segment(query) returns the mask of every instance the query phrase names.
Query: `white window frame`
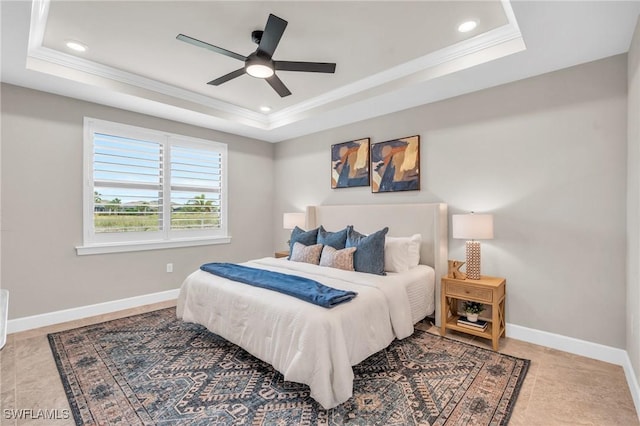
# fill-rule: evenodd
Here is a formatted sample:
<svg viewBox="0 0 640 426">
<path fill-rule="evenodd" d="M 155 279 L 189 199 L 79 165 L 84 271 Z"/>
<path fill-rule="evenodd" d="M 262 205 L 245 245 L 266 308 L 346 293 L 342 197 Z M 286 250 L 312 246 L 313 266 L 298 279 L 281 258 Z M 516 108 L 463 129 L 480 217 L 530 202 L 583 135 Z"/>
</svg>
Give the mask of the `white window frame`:
<svg viewBox="0 0 640 426">
<path fill-rule="evenodd" d="M 227 170 L 227 144 L 113 122 L 88 117 L 84 117 L 83 192 L 83 245 L 76 247 L 77 254 L 82 255 L 159 249 L 229 243 L 232 239 L 228 234 L 228 214 L 227 195 L 228 191 Z M 94 133 L 100 133 L 153 142 L 163 145 L 163 206 L 162 214 L 168 220 L 163 220 L 163 229 L 158 231 L 107 233 L 95 233 L 94 224 L 94 185 L 93 168 L 94 154 L 93 137 Z M 172 231 L 170 226 L 171 208 L 171 149 L 172 145 L 202 149 L 212 149 L 221 154 L 221 177 L 222 183 L 220 191 L 220 228 L 216 229 Z"/>
</svg>

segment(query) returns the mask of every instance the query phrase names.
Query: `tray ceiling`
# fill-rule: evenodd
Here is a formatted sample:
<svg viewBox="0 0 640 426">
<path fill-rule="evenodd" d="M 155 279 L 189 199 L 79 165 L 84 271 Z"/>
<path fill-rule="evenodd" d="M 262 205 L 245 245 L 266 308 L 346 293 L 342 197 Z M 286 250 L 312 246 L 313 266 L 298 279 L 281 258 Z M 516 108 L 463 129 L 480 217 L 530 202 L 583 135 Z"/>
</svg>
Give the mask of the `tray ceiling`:
<svg viewBox="0 0 640 426">
<path fill-rule="evenodd" d="M 569 4 L 553 9 L 541 2 L 517 2 L 499 1 L 446 1 L 377 2 L 307 1 L 265 2 L 245 1 L 227 2 L 187 1 L 165 2 L 37 0 L 2 4 L 3 81 L 266 140 L 278 141 L 501 83 L 486 71 L 506 59 L 517 65 L 518 59 L 549 47 L 536 45 L 549 29 L 532 29 L 530 38 L 525 37 L 530 22 L 547 24 L 553 32 L 556 19 L 576 9 Z M 245 75 L 217 87 L 205 83 L 243 66 L 240 61 L 178 41 L 175 37 L 179 32 L 247 56 L 257 48 L 250 38 L 252 30 L 263 29 L 270 12 L 290 22 L 274 55 L 275 60 L 337 62 L 336 74 L 277 71 L 293 95 L 281 99 L 265 81 Z M 606 22 L 627 16 L 626 21 L 617 23 L 618 34 L 600 49 L 610 54 L 626 52 L 632 28 L 629 12 L 637 17 L 638 2 L 605 3 L 587 2 L 590 19 Z M 510 74 L 512 80 L 536 71 L 537 63 L 531 70 L 503 70 L 493 75 Z M 457 31 L 458 24 L 473 19 L 479 25 L 467 34 Z M 89 46 L 85 53 L 74 52 L 65 45 L 71 39 Z M 472 80 L 457 81 L 475 73 L 481 77 L 475 87 Z M 597 55 L 601 42 L 589 48 Z M 9 30 L 15 43 L 7 44 Z M 267 113 L 260 110 L 263 105 L 272 109 Z"/>
</svg>

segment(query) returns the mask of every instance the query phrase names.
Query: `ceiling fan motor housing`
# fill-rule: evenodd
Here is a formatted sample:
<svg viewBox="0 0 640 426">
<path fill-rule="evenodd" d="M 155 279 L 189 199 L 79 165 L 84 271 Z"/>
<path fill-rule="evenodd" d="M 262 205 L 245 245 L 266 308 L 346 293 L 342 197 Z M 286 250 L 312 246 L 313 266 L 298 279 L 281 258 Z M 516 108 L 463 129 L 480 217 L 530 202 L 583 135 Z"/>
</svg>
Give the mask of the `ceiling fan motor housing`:
<svg viewBox="0 0 640 426">
<path fill-rule="evenodd" d="M 259 30 L 255 30 L 251 33 L 251 37 L 252 41 L 256 44 L 260 44 L 261 39 L 262 41 L 263 32 L 265 31 Z"/>
</svg>

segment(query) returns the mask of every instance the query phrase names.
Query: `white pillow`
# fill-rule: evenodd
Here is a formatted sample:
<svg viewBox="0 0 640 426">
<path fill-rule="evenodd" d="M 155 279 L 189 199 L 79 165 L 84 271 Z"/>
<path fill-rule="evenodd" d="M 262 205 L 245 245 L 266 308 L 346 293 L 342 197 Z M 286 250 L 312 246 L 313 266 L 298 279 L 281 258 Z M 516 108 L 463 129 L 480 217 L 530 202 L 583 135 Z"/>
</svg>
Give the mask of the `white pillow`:
<svg viewBox="0 0 640 426">
<path fill-rule="evenodd" d="M 410 237 L 385 237 L 385 271 L 390 272 L 404 272 L 418 265 L 420 260 L 420 246 L 422 238 L 420 234 L 415 234 Z"/>
</svg>

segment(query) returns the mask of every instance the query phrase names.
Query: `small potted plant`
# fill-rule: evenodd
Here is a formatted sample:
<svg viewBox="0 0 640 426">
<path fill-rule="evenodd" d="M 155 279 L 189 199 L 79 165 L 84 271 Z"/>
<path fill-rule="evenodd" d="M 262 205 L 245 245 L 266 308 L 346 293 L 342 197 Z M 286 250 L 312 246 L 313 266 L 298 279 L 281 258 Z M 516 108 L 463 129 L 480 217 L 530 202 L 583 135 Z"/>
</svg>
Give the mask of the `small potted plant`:
<svg viewBox="0 0 640 426">
<path fill-rule="evenodd" d="M 467 315 L 468 321 L 475 322 L 478 320 L 478 314 L 484 310 L 484 307 L 482 303 L 469 301 L 465 301 L 463 305 L 464 310 Z"/>
</svg>

